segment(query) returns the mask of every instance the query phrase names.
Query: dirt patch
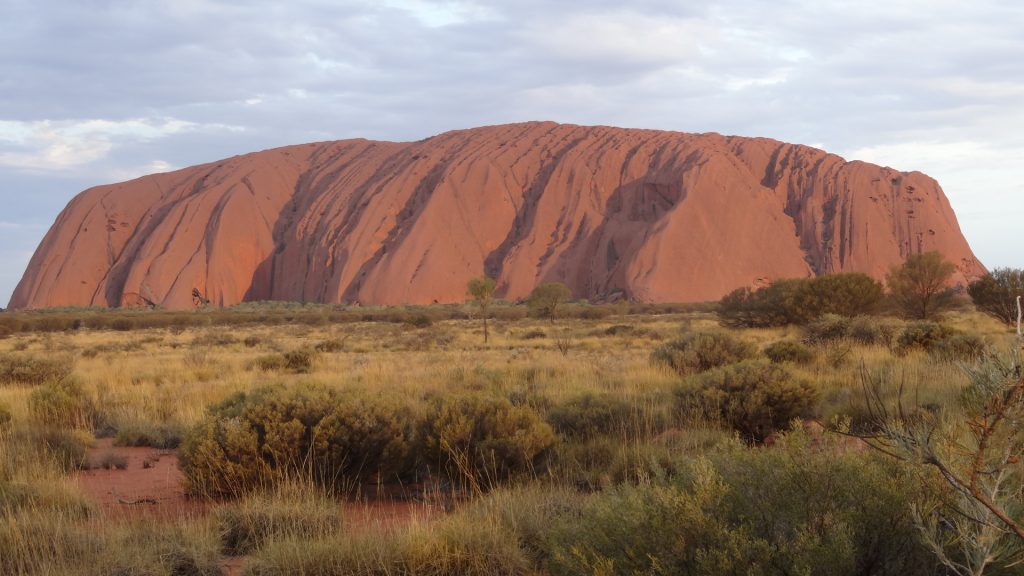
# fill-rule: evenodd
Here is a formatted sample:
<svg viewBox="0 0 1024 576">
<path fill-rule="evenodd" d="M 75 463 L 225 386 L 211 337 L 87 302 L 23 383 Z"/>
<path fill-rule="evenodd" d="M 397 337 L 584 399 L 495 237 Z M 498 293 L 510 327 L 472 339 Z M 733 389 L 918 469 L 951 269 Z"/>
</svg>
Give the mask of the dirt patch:
<svg viewBox="0 0 1024 576">
<path fill-rule="evenodd" d="M 94 469 L 76 472 L 73 477 L 85 495 L 109 516 L 120 517 L 150 516 L 170 519 L 204 514 L 210 505 L 201 501 L 187 498 L 183 489 L 184 477 L 178 466 L 178 458 L 174 451 L 140 447 L 114 447 L 111 439 L 102 439 L 89 452 L 89 461 L 95 465 L 100 463 L 117 464 L 109 469 Z"/>
</svg>

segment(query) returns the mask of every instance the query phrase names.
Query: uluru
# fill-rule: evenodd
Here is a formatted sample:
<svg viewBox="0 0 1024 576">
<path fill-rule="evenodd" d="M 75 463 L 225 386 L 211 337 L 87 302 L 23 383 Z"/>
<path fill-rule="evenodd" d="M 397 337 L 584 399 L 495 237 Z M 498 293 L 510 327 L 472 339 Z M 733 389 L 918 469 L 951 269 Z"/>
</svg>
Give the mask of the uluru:
<svg viewBox="0 0 1024 576">
<path fill-rule="evenodd" d="M 534 122 L 453 131 L 415 142 L 343 140 L 277 148 L 86 190 L 70 201 L 40 244 L 10 302 L 10 308 L 157 305 L 172 309 L 192 308 L 195 294 L 219 306 L 263 300 L 333 303 L 394 304 L 464 301 L 467 280 L 485 273 L 498 281 L 498 296 L 512 301 L 526 296 L 537 284 L 556 280 L 569 286 L 574 297 L 602 301 L 620 298 L 649 302 L 683 302 L 713 300 L 738 287 L 762 285 L 775 279 L 857 271 L 879 278 L 911 254 L 936 250 L 957 266 L 955 282 L 962 283 L 985 272 L 961 233 L 954 213 L 938 182 L 925 175 L 845 159 L 815 148 L 760 138 Z"/>
</svg>

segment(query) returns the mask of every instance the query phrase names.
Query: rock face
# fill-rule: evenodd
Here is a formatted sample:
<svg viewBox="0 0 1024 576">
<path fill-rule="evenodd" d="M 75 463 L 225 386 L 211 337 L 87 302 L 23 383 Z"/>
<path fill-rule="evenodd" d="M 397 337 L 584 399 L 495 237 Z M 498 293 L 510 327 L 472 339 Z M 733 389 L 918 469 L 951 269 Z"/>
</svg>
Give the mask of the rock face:
<svg viewBox="0 0 1024 576">
<path fill-rule="evenodd" d="M 543 281 L 564 281 L 578 298 L 626 297 L 648 302 L 714 300 L 736 287 L 823 273 L 861 271 L 881 279 L 888 268 L 913 252 L 938 250 L 958 266 L 958 283 L 985 272 L 961 234 L 953 212 L 939 185 L 926 175 L 844 160 L 820 150 L 766 139 L 542 123 L 527 123 L 449 132 L 413 144 L 351 140 L 285 147 L 87 190 L 71 201 L 39 246 L 9 305 L 14 309 L 76 305 L 193 307 L 193 291 L 217 305 L 268 299 L 332 303 L 396 304 L 464 301 L 467 279 L 486 273 L 498 280 L 498 296 L 518 300 Z"/>
</svg>

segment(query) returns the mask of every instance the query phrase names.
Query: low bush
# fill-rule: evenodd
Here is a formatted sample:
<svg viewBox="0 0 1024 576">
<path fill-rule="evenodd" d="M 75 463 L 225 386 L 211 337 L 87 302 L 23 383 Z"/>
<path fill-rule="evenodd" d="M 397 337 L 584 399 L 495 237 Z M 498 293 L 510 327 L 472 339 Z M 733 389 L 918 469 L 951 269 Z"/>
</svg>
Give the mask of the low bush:
<svg viewBox="0 0 1024 576">
<path fill-rule="evenodd" d="M 904 323 L 898 319 L 892 318 L 869 316 L 859 316 L 850 320 L 847 333 L 848 337 L 855 342 L 866 345 L 881 345 L 892 348 L 904 327 Z"/>
<path fill-rule="evenodd" d="M 224 554 L 236 556 L 252 554 L 270 541 L 291 538 L 305 540 L 332 536 L 340 533 L 343 525 L 342 505 L 311 486 L 292 483 L 287 483 L 270 492 L 254 494 L 236 502 L 219 507 L 215 511 Z"/>
<path fill-rule="evenodd" d="M 765 355 L 774 363 L 778 363 L 791 362 L 801 364 L 811 363 L 815 358 L 815 352 L 807 346 L 799 342 L 786 340 L 776 342 L 768 346 L 764 351 Z"/>
<path fill-rule="evenodd" d="M 525 333 L 521 336 L 521 339 L 526 340 L 542 339 L 547 337 L 547 335 L 544 331 L 540 330 L 532 330 Z"/>
<path fill-rule="evenodd" d="M 810 383 L 796 378 L 784 368 L 762 361 L 745 361 L 738 364 L 721 367 L 689 378 L 676 392 L 680 408 L 685 412 L 700 411 L 707 417 L 721 420 L 738 432 L 747 441 L 762 442 L 775 432 L 787 429 L 793 419 L 808 415 L 817 402 L 820 393 Z"/>
<path fill-rule="evenodd" d="M 63 355 L 44 355 L 4 353 L 0 355 L 0 385 L 29 385 L 33 386 L 66 379 L 72 374 L 74 367 L 73 357 Z"/>
<path fill-rule="evenodd" d="M 543 541 L 548 572 L 557 576 L 576 574 L 678 574 L 716 576 L 723 574 L 760 574 L 923 576 L 937 573 L 937 563 L 918 535 L 912 508 L 929 509 L 931 486 L 923 488 L 914 472 L 869 451 L 844 451 L 826 437 L 824 449 L 811 449 L 808 437 L 796 434 L 782 438 L 772 450 L 731 449 L 691 463 L 682 475 L 654 477 L 639 484 L 625 484 L 602 492 L 585 503 L 582 511 L 551 519 Z"/>
<path fill-rule="evenodd" d="M 957 333 L 948 336 L 934 343 L 929 351 L 932 356 L 939 359 L 952 362 L 975 362 L 983 358 L 988 348 L 988 342 L 981 336 L 975 333 Z"/>
<path fill-rule="evenodd" d="M 317 352 L 324 353 L 335 353 L 345 351 L 345 340 L 336 338 L 319 342 L 314 348 Z"/>
<path fill-rule="evenodd" d="M 715 332 L 691 332 L 676 340 L 667 343 L 655 349 L 651 357 L 653 362 L 667 366 L 682 376 L 698 373 L 717 367 L 755 357 L 757 352 L 754 346 L 726 332 L 713 331 Z"/>
<path fill-rule="evenodd" d="M 89 461 L 87 466 L 91 469 L 118 470 L 125 470 L 128 466 L 128 458 L 125 456 L 112 451 L 108 451 Z"/>
<path fill-rule="evenodd" d="M 907 324 L 897 339 L 895 349 L 898 354 L 904 355 L 915 349 L 929 351 L 941 341 L 953 335 L 955 331 L 949 327 L 938 323 L 927 321 L 918 321 Z"/>
<path fill-rule="evenodd" d="M 809 343 L 819 344 L 843 339 L 847 337 L 851 321 L 846 317 L 834 314 L 825 314 L 810 322 L 805 327 L 806 339 Z"/>
<path fill-rule="evenodd" d="M 476 489 L 489 488 L 513 476 L 534 470 L 542 457 L 556 442 L 557 438 L 550 425 L 543 421 L 537 412 L 526 405 L 515 406 L 505 398 L 478 395 L 469 395 L 435 400 L 421 428 L 420 439 L 424 457 L 429 468 L 446 474 L 454 481 L 464 483 Z"/>
<path fill-rule="evenodd" d="M 634 410 L 628 402 L 611 394 L 595 394 L 591 393 L 573 399 L 550 410 L 546 418 L 556 432 L 565 437 L 577 439 L 588 439 L 599 435 L 625 431 L 630 428 L 630 422 L 634 417 Z"/>
<path fill-rule="evenodd" d="M 306 349 L 299 349 L 283 353 L 268 355 L 259 357 L 254 361 L 253 366 L 258 369 L 264 371 L 283 371 L 298 374 L 306 374 L 312 372 L 317 355 L 317 351 Z"/>
<path fill-rule="evenodd" d="M 306 477 L 327 488 L 349 489 L 367 481 L 385 481 L 399 477 L 409 471 L 412 439 L 416 418 L 402 403 L 381 397 L 347 395 L 320 387 L 293 388 L 265 387 L 237 394 L 211 409 L 209 413 L 184 439 L 179 453 L 188 491 L 193 494 L 236 496 L 257 488 L 271 486 L 288 477 Z"/>
</svg>

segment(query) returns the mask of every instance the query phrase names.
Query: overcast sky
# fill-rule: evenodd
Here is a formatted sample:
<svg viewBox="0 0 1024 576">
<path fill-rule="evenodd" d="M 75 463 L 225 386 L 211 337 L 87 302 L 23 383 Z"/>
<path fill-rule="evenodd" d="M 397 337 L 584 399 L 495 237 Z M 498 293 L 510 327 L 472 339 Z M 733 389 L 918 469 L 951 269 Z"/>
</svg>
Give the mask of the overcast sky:
<svg viewBox="0 0 1024 576">
<path fill-rule="evenodd" d="M 214 1 L 0 0 L 0 306 L 7 301 L 41 237 L 70 198 L 85 188 L 280 145 L 354 137 L 410 141 L 451 129 L 532 120 L 762 136 L 820 147 L 845 157 L 929 173 L 943 185 L 971 245 L 986 266 L 1024 266 L 1024 3 L 1007 0 L 731 0 L 712 2 L 657 0 L 498 0 L 488 1 L 368 0 Z"/>
</svg>

